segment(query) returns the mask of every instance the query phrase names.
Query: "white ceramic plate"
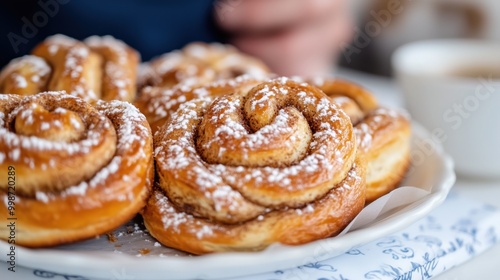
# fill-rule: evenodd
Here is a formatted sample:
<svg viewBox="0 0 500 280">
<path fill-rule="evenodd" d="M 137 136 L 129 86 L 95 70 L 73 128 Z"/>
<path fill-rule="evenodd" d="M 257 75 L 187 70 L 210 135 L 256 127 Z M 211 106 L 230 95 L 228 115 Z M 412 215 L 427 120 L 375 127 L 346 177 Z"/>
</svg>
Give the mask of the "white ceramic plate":
<svg viewBox="0 0 500 280">
<path fill-rule="evenodd" d="M 442 150 L 440 146 L 433 143 L 428 133 L 418 125 L 413 124 L 412 166 L 403 186 L 367 206 L 346 231 L 336 237 L 320 240 L 299 246 L 285 246 L 276 244 L 261 252 L 233 253 L 221 253 L 195 257 L 159 245 L 144 229 L 139 217 L 116 230 L 110 237 L 102 237 L 66 246 L 38 250 L 16 247 L 18 265 L 66 274 L 105 279 L 126 279 L 119 276 L 125 276 L 129 279 L 175 279 L 218 278 L 248 275 L 289 268 L 311 262 L 324 260 L 341 254 L 356 246 L 360 245 L 402 229 L 424 216 L 444 201 L 455 180 L 452 160 Z M 6 252 L 9 246 L 6 242 L 0 241 L 0 252 Z M 6 261 L 6 254 L 2 253 L 2 258 Z"/>
</svg>

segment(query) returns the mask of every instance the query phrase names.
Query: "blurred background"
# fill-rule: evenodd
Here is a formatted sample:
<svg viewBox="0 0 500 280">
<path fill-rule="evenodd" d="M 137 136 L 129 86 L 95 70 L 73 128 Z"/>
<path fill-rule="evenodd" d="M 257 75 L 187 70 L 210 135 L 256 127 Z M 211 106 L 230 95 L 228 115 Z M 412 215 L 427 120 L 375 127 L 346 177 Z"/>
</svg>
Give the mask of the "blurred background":
<svg viewBox="0 0 500 280">
<path fill-rule="evenodd" d="M 357 13 L 357 22 L 359 29 L 355 30 L 356 36 L 351 46 L 361 46 L 368 40 L 367 47 L 352 56 L 351 63 L 344 57 L 341 65 L 377 74 L 390 75 L 391 71 L 389 62 L 391 56 L 397 47 L 413 41 L 446 38 L 468 38 L 494 40 L 500 40 L 500 2 L 493 0 L 423 0 L 419 1 L 401 0 L 381 0 L 369 1 L 355 0 L 353 8 Z"/>
<path fill-rule="evenodd" d="M 391 75 L 390 56 L 398 46 L 412 41 L 435 38 L 481 38 L 495 40 L 500 39 L 500 2 L 492 0 L 374 0 L 370 1 L 356 0 L 144 0 L 89 0 L 85 1 L 67 0 L 13 0 L 0 2 L 1 50 L 0 65 L 4 66 L 13 58 L 29 53 L 34 46 L 48 36 L 60 33 L 79 39 L 94 35 L 112 35 L 126 42 L 140 52 L 144 61 L 169 51 L 180 48 L 191 41 L 221 42 L 234 44 L 244 51 L 260 57 L 281 75 L 314 75 L 327 73 L 336 65 L 379 75 Z"/>
</svg>

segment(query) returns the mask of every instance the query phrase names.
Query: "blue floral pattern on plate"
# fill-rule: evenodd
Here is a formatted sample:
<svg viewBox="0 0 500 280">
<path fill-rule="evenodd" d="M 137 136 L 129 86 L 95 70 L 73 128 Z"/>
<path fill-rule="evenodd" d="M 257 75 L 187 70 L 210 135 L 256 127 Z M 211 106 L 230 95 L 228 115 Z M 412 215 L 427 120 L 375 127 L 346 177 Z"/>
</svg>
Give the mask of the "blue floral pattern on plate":
<svg viewBox="0 0 500 280">
<path fill-rule="evenodd" d="M 75 280 L 88 280 L 90 279 L 81 276 L 73 275 L 68 275 L 51 272 L 42 270 L 34 270 L 33 273 L 33 275 L 38 277 L 40 278 L 51 279 L 55 279 L 60 278 L 58 279 Z"/>
</svg>

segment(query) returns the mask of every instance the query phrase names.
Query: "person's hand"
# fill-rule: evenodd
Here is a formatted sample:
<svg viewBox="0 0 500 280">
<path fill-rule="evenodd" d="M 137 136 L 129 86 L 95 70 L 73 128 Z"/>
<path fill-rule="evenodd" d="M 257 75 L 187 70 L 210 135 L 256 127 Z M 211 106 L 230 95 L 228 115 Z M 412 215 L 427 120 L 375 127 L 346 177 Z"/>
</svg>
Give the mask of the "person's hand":
<svg viewBox="0 0 500 280">
<path fill-rule="evenodd" d="M 350 17 L 347 8 L 347 0 L 219 0 L 215 9 L 217 21 L 220 27 L 232 34 L 231 42 L 243 51 L 261 58 L 277 73 L 283 75 L 294 75 L 309 76 L 320 75 L 328 73 L 341 50 L 341 44 L 349 42 L 352 30 Z"/>
</svg>

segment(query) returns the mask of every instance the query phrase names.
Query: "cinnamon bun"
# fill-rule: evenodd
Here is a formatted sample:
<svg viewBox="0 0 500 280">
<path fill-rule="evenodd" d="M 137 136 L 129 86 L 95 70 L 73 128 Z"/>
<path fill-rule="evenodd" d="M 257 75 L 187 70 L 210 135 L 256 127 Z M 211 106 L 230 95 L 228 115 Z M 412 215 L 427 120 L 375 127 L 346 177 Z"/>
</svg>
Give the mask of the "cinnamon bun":
<svg viewBox="0 0 500 280">
<path fill-rule="evenodd" d="M 221 80 L 209 83 L 202 87 L 197 87 L 181 86 L 170 88 L 152 87 L 148 87 L 143 90 L 143 94 L 133 103 L 146 117 L 154 133 L 160 128 L 179 107 L 182 104 L 188 101 L 199 98 L 213 98 L 224 95 L 234 93 L 254 86 L 262 82 L 249 76 L 241 76 L 234 79 Z"/>
<path fill-rule="evenodd" d="M 187 45 L 182 49 L 168 53 L 141 65 L 139 73 L 139 84 L 140 92 L 137 99 L 134 103 L 147 118 L 154 132 L 162 124 L 171 112 L 176 110 L 179 105 L 196 97 L 206 96 L 216 96 L 227 93 L 227 85 L 210 86 L 215 82 L 224 81 L 230 81 L 234 79 L 242 80 L 241 76 L 247 76 L 243 79 L 261 79 L 269 74 L 268 68 L 259 60 L 240 52 L 233 46 L 214 43 L 210 44 L 197 42 Z M 205 87 L 210 88 L 205 92 Z M 219 92 L 214 95 L 213 92 Z"/>
<path fill-rule="evenodd" d="M 125 222 L 138 213 L 145 204 L 153 182 L 152 138 L 150 129 L 143 115 L 134 107 L 128 103 L 119 101 L 98 101 L 93 107 L 82 99 L 60 92 L 46 92 L 24 97 L 17 95 L 0 94 L 0 169 L 5 170 L 12 169 L 15 184 L 9 184 L 7 171 L 0 174 L 0 218 L 7 221 L 7 217 L 17 217 L 17 227 L 16 244 L 32 247 L 52 246 L 93 237 L 111 230 Z M 6 228 L 0 228 L 0 238 L 7 241 L 8 235 Z M 8 210 L 15 204 L 15 211 Z"/>
<path fill-rule="evenodd" d="M 156 135 L 154 139 L 158 184 L 143 213 L 144 222 L 150 233 L 164 245 L 196 254 L 224 251 L 259 250 L 275 242 L 286 244 L 300 244 L 337 234 L 361 211 L 365 202 L 365 186 L 364 163 L 357 155 L 356 137 L 351 123 L 347 115 L 321 91 L 314 87 L 285 78 L 280 78 L 265 82 L 261 82 L 251 87 L 235 88 L 234 93 L 213 98 L 198 98 L 182 104 Z"/>
<path fill-rule="evenodd" d="M 179 50 L 172 51 L 141 65 L 139 73 L 139 89 L 149 86 L 165 88 L 170 88 L 179 85 L 195 87 L 204 85 L 217 80 L 234 78 L 238 76 L 246 74 L 258 78 L 269 75 L 269 70 L 265 64 L 258 59 L 242 53 L 232 46 L 215 43 L 210 43 L 195 42 L 187 45 L 183 48 Z"/>
<path fill-rule="evenodd" d="M 24 56 L 13 60 L 0 72 L 0 92 L 13 94 L 30 95 L 43 91 L 65 91 L 70 94 L 84 99 L 90 102 L 94 102 L 98 100 L 119 100 L 132 102 L 136 95 L 137 68 L 140 58 L 139 54 L 124 43 L 109 36 L 100 37 L 94 36 L 88 38 L 83 42 L 61 35 L 55 35 L 48 38 L 34 48 L 31 55 Z"/>
</svg>

